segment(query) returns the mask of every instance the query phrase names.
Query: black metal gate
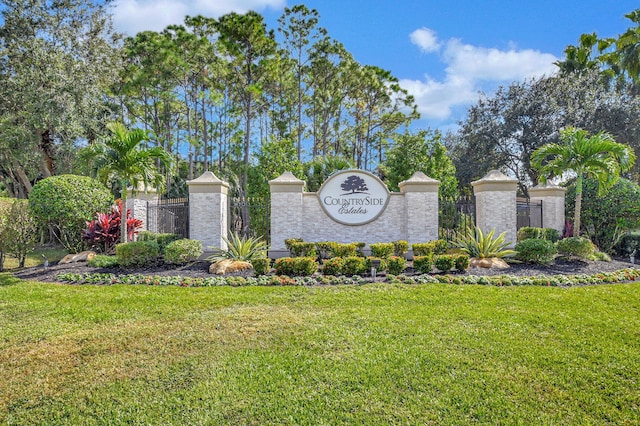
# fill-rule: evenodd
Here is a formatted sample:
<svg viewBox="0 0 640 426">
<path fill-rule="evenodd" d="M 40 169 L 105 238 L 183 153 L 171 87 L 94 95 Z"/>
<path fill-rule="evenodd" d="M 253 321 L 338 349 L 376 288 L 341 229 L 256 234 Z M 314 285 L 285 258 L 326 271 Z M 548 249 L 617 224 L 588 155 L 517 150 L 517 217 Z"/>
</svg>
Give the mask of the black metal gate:
<svg viewBox="0 0 640 426">
<path fill-rule="evenodd" d="M 248 237 L 261 238 L 270 244 L 270 198 L 250 198 L 234 197 L 229 199 L 229 230 L 244 237 Z"/>
<path fill-rule="evenodd" d="M 517 229 L 524 227 L 536 227 L 543 228 L 543 210 L 542 201 L 536 202 L 532 202 L 526 198 L 519 198 L 516 200 L 517 216 Z"/>
<path fill-rule="evenodd" d="M 455 200 L 439 200 L 439 238 L 449 241 L 453 240 L 458 232 L 464 232 L 466 228 L 473 228 L 476 222 L 475 197 L 471 195 L 461 197 Z"/>
<path fill-rule="evenodd" d="M 180 198 L 176 199 L 162 199 L 155 202 L 150 201 L 147 206 L 147 230 L 158 233 L 172 233 L 180 235 L 184 238 L 189 238 L 189 203 L 187 198 Z"/>
</svg>

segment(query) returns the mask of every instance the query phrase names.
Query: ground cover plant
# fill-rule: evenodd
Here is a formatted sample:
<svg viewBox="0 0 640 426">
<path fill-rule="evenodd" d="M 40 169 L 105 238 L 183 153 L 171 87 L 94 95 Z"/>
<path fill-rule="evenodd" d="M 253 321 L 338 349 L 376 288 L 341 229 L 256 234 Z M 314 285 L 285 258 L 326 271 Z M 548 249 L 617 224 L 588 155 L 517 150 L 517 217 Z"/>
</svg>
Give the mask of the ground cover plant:
<svg viewBox="0 0 640 426">
<path fill-rule="evenodd" d="M 309 424 L 634 424 L 640 421 L 640 316 L 640 283 L 567 288 L 381 284 L 363 286 L 214 288 L 55 285 L 23 281 L 5 273 L 0 276 L 0 366 L 0 423 L 15 424 Z"/>
</svg>

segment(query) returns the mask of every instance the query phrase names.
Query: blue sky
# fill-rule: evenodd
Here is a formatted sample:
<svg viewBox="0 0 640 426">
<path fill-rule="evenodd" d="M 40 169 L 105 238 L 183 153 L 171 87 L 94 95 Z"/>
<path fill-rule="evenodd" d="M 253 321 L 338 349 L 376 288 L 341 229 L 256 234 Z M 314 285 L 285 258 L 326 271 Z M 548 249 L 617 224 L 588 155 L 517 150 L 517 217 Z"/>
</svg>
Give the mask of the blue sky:
<svg viewBox="0 0 640 426">
<path fill-rule="evenodd" d="M 254 10 L 262 14 L 271 28 L 277 28 L 277 20 L 285 8 L 302 3 L 320 13 L 320 26 L 326 28 L 330 36 L 343 43 L 361 64 L 377 66 L 389 70 L 416 99 L 422 116 L 418 126 L 444 130 L 454 129 L 458 120 L 464 118 L 466 109 L 477 100 L 479 91 L 490 94 L 499 86 L 555 72 L 554 61 L 562 58 L 564 48 L 569 44 L 575 44 L 582 33 L 596 32 L 601 36 L 616 36 L 631 25 L 624 15 L 640 6 L 629 0 L 604 1 L 584 0 L 557 1 L 545 0 L 530 2 L 499 0 L 462 0 L 445 2 L 431 0 L 387 1 L 337 0 L 315 0 L 290 2 L 282 0 L 114 0 L 113 6 L 116 29 L 130 35 L 143 30 L 160 31 L 170 24 L 181 24 L 187 14 L 215 17 L 234 11 L 239 13 Z"/>
</svg>

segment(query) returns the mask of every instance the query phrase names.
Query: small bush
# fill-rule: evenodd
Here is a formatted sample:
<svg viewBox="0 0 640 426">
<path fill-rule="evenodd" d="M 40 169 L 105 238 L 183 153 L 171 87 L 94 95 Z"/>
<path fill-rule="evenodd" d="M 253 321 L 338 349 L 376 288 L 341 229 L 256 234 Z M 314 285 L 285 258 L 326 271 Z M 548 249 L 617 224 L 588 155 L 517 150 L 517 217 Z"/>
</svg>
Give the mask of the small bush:
<svg viewBox="0 0 640 426">
<path fill-rule="evenodd" d="M 314 274 L 318 270 L 318 265 L 314 257 L 297 257 L 295 258 L 287 257 L 275 259 L 274 266 L 274 270 L 277 275 L 298 276 L 309 276 Z"/>
<path fill-rule="evenodd" d="M 156 233 L 148 231 L 140 231 L 137 240 L 140 241 L 155 241 L 158 245 L 161 254 L 164 254 L 167 246 L 171 243 L 175 241 L 179 240 L 183 238 L 180 234 L 166 233 Z"/>
<path fill-rule="evenodd" d="M 469 268 L 470 262 L 469 256 L 464 254 L 459 254 L 454 257 L 455 269 L 461 272 L 465 271 Z"/>
<path fill-rule="evenodd" d="M 566 256 L 582 258 L 583 259 L 590 259 L 594 255 L 595 251 L 594 245 L 589 239 L 582 237 L 570 237 L 558 241 L 556 244 L 556 248 L 559 254 Z"/>
<path fill-rule="evenodd" d="M 348 244 L 338 243 L 331 243 L 331 257 L 348 257 L 357 255 L 357 248 L 356 244 L 352 243 Z"/>
<path fill-rule="evenodd" d="M 324 242 L 317 242 L 316 245 L 316 250 L 317 254 L 320 259 L 328 259 L 331 255 L 331 248 L 332 244 L 335 244 L 335 242 L 330 242 L 326 241 Z"/>
<path fill-rule="evenodd" d="M 112 255 L 106 255 L 100 254 L 89 260 L 88 259 L 87 264 L 92 267 L 103 268 L 107 268 L 116 267 L 119 265 L 117 257 Z"/>
<path fill-rule="evenodd" d="M 328 259 L 323 262 L 322 273 L 325 275 L 331 275 L 335 276 L 340 274 L 341 276 L 344 265 L 344 259 L 341 257 L 333 257 Z"/>
<path fill-rule="evenodd" d="M 198 240 L 181 239 L 171 242 L 166 246 L 164 256 L 166 261 L 170 263 L 181 264 L 185 264 L 197 260 L 203 253 L 202 242 Z"/>
<path fill-rule="evenodd" d="M 258 258 L 252 259 L 250 263 L 252 264 L 254 271 L 255 275 L 259 276 L 268 274 L 270 271 L 270 267 L 271 259 L 264 257 L 266 258 Z"/>
<path fill-rule="evenodd" d="M 292 246 L 294 243 L 303 242 L 303 239 L 301 238 L 288 238 L 290 239 L 285 239 L 285 246 L 291 253 L 292 249 Z"/>
<path fill-rule="evenodd" d="M 523 241 L 529 239 L 541 239 L 550 241 L 553 243 L 557 242 L 560 238 L 559 232 L 555 229 L 550 228 L 528 227 L 523 227 L 518 230 L 517 235 L 517 241 Z"/>
<path fill-rule="evenodd" d="M 443 272 L 448 272 L 454 268 L 455 264 L 455 259 L 453 255 L 437 255 L 434 259 L 434 264 L 437 269 Z"/>
<path fill-rule="evenodd" d="M 294 241 L 290 243 L 290 252 L 293 257 L 317 257 L 316 247 L 316 243 Z"/>
<path fill-rule="evenodd" d="M 388 273 L 394 275 L 399 275 L 405 270 L 406 266 L 406 259 L 401 256 L 391 256 L 388 260 Z"/>
<path fill-rule="evenodd" d="M 365 274 L 366 270 L 365 260 L 363 257 L 355 256 L 349 256 L 344 258 L 344 264 L 342 270 L 342 274 L 348 276 Z"/>
<path fill-rule="evenodd" d="M 129 266 L 143 266 L 155 263 L 159 255 L 159 248 L 157 242 L 153 241 L 138 241 L 136 242 L 120 243 L 116 245 L 116 257 L 119 265 L 126 267 Z"/>
<path fill-rule="evenodd" d="M 382 258 L 386 259 L 394 254 L 394 243 L 373 243 L 369 245 L 371 250 L 371 255 L 376 258 Z"/>
<path fill-rule="evenodd" d="M 393 242 L 394 248 L 394 255 L 397 256 L 403 256 L 408 252 L 409 246 L 408 242 L 405 240 L 399 240 Z"/>
<path fill-rule="evenodd" d="M 518 260 L 529 263 L 544 264 L 549 264 L 553 262 L 554 257 L 557 252 L 555 245 L 550 240 L 533 238 L 529 238 L 521 241 L 516 244 L 515 249 L 517 253 L 515 257 Z"/>
<path fill-rule="evenodd" d="M 414 256 L 426 256 L 446 253 L 447 247 L 447 241 L 440 239 L 424 243 L 417 243 L 412 245 L 413 253 Z"/>
<path fill-rule="evenodd" d="M 596 251 L 592 257 L 591 259 L 597 261 L 611 262 L 612 260 L 610 256 L 605 252 L 600 251 Z"/>
<path fill-rule="evenodd" d="M 423 255 L 421 256 L 414 256 L 413 261 L 413 266 L 414 270 L 421 274 L 427 274 L 431 273 L 433 265 L 433 259 L 431 255 Z"/>
</svg>

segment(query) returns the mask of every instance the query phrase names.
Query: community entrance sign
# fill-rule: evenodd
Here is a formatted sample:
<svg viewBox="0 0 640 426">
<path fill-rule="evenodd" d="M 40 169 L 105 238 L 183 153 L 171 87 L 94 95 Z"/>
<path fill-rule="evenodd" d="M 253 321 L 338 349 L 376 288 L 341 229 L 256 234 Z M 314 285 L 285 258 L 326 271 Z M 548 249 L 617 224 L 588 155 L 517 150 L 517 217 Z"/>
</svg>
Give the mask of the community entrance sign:
<svg viewBox="0 0 640 426">
<path fill-rule="evenodd" d="M 359 170 L 347 170 L 335 174 L 328 178 L 317 193 L 318 200 L 324 211 L 332 220 L 345 225 L 362 225 L 375 220 L 382 214 L 388 205 L 390 194 L 386 186 L 381 180 L 371 173 Z"/>
</svg>

